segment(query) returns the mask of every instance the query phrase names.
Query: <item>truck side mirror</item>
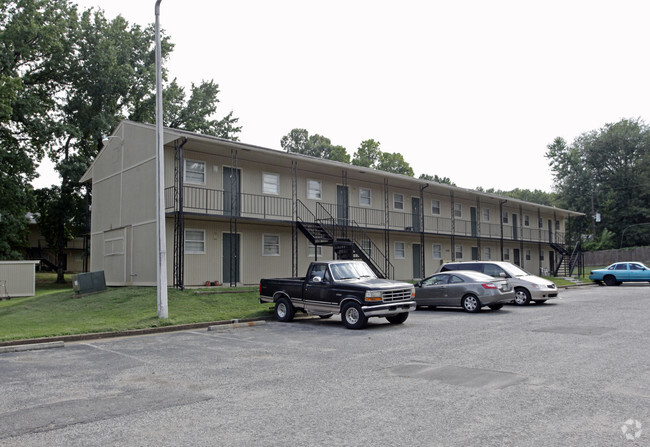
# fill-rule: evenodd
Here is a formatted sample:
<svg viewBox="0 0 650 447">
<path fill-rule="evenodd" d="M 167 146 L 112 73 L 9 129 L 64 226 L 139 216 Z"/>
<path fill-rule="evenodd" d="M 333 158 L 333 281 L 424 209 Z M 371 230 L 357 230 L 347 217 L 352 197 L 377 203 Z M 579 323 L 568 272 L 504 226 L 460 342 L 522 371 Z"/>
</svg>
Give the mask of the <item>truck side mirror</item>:
<svg viewBox="0 0 650 447">
<path fill-rule="evenodd" d="M 316 283 L 320 283 L 322 280 L 323 279 L 319 276 L 316 276 L 312 277 L 312 282 Z"/>
</svg>

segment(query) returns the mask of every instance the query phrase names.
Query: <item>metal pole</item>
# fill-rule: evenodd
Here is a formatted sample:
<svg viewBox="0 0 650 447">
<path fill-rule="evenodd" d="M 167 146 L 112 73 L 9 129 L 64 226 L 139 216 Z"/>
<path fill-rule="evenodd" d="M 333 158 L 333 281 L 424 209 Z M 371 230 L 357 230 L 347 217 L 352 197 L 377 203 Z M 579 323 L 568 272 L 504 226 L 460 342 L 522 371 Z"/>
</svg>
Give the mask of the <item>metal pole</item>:
<svg viewBox="0 0 650 447">
<path fill-rule="evenodd" d="M 161 0 L 157 0 L 155 6 L 155 47 L 156 69 L 156 177 L 157 184 L 156 189 L 157 202 L 157 251 L 158 258 L 157 269 L 157 302 L 158 318 L 164 319 L 168 318 L 166 243 L 165 221 L 164 186 L 164 155 L 163 146 L 164 142 L 163 123 L 162 81 L 160 32 L 159 17 Z"/>
</svg>

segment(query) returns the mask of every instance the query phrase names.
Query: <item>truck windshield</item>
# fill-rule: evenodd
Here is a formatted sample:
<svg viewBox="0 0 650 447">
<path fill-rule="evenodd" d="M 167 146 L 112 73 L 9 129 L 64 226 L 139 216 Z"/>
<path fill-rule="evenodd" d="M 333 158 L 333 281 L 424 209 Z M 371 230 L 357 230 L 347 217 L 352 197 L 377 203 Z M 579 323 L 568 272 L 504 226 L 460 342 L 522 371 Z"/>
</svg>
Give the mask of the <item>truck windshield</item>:
<svg viewBox="0 0 650 447">
<path fill-rule="evenodd" d="M 359 279 L 362 278 L 376 278 L 376 276 L 372 270 L 363 262 L 350 262 L 348 263 L 341 263 L 331 264 L 330 267 L 335 280 Z"/>
</svg>

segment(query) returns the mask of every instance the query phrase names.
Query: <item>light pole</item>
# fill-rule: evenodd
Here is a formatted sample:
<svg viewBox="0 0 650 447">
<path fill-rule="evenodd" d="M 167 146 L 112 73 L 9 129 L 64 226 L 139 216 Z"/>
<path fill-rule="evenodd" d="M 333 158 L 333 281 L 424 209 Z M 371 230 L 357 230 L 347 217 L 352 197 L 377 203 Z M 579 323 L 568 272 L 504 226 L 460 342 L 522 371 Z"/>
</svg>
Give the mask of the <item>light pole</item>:
<svg viewBox="0 0 650 447">
<path fill-rule="evenodd" d="M 167 278 L 165 217 L 164 190 L 164 152 L 163 147 L 164 143 L 163 122 L 162 81 L 161 54 L 160 28 L 159 21 L 160 6 L 161 0 L 157 0 L 155 6 L 155 49 L 156 71 L 156 183 L 157 235 L 157 255 L 158 259 L 157 268 L 157 302 L 158 318 L 168 319 Z"/>
</svg>

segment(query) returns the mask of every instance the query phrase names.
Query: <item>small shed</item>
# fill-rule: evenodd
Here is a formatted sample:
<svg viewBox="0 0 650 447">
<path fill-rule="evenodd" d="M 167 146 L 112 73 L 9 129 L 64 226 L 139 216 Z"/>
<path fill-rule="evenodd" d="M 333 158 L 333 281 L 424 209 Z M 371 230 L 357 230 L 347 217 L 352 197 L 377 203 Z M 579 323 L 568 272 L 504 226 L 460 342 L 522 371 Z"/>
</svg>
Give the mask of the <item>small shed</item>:
<svg viewBox="0 0 650 447">
<path fill-rule="evenodd" d="M 35 296 L 35 266 L 40 261 L 0 261 L 0 281 L 5 282 L 6 292 L 4 288 L 0 288 L 0 297 L 4 297 L 5 292 L 10 297 Z"/>
</svg>

